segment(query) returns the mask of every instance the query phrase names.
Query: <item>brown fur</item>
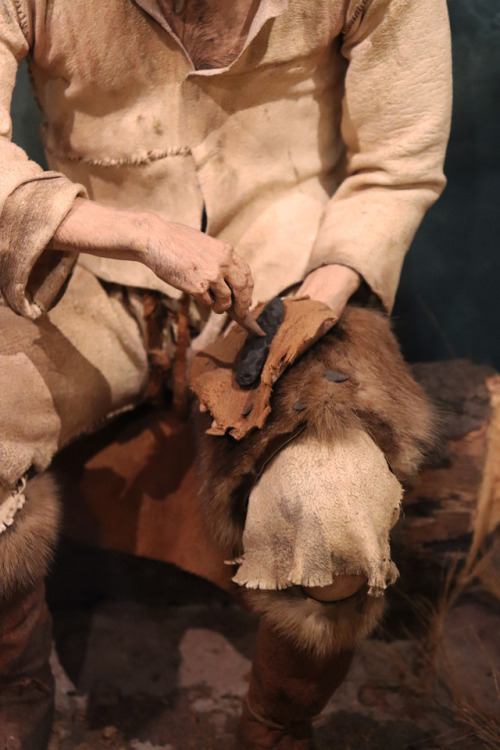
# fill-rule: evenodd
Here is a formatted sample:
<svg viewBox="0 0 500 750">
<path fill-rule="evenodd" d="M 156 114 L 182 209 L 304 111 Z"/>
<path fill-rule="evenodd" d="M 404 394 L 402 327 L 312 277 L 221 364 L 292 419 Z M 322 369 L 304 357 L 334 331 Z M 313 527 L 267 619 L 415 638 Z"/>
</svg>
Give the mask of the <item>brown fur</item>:
<svg viewBox="0 0 500 750">
<path fill-rule="evenodd" d="M 60 510 L 56 485 L 51 476 L 46 474 L 37 477 L 28 483 L 25 491 L 26 499 L 24 507 L 17 513 L 13 524 L 0 535 L 0 599 L 7 599 L 28 588 L 44 578 L 57 540 L 60 520 Z"/>
<path fill-rule="evenodd" d="M 367 596 L 365 589 L 342 601 L 330 603 L 322 603 L 306 596 L 298 586 L 280 591 L 247 590 L 243 592 L 242 597 L 250 610 L 259 615 L 280 634 L 287 638 L 298 648 L 320 658 L 324 658 L 345 650 L 353 649 L 359 641 L 368 636 L 378 624 L 384 612 L 385 602 L 383 597 L 376 598 Z"/>
<path fill-rule="evenodd" d="M 223 3 L 219 0 L 185 0 L 183 11 L 178 14 L 173 11 L 174 0 L 162 3 L 164 13 L 167 21 L 187 51 L 196 69 L 222 68 L 231 64 L 239 54 L 244 44 L 252 20 L 258 6 L 257 0 L 230 0 Z"/>
<path fill-rule="evenodd" d="M 413 478 L 433 444 L 433 414 L 429 402 L 404 361 L 386 315 L 368 309 L 349 307 L 339 323 L 278 380 L 273 393 L 271 414 L 263 429 L 255 431 L 239 442 L 228 436 L 220 437 L 201 435 L 200 479 L 201 489 L 200 495 L 201 509 L 210 533 L 229 557 L 236 557 L 242 553 L 241 544 L 248 495 L 257 478 L 258 470 L 293 432 L 304 425 L 326 441 L 333 441 L 349 427 L 356 426 L 366 430 L 384 453 L 393 472 L 402 483 Z M 329 383 L 324 376 L 325 370 L 338 370 L 348 375 L 349 379 L 342 383 Z M 200 434 L 211 423 L 208 415 L 200 416 Z M 299 400 L 306 408 L 297 412 L 293 407 Z"/>
</svg>

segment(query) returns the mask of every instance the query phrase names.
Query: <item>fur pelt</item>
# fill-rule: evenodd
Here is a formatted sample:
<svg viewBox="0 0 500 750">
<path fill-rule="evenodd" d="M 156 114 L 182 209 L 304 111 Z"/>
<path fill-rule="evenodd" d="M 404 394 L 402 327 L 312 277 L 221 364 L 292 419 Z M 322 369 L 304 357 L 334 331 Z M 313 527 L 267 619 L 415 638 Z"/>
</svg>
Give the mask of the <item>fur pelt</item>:
<svg viewBox="0 0 500 750">
<path fill-rule="evenodd" d="M 366 587 L 344 601 L 324 603 L 308 597 L 298 586 L 279 591 L 245 590 L 241 595 L 242 600 L 250 610 L 260 616 L 280 634 L 287 638 L 298 648 L 316 657 L 323 658 L 342 651 L 353 649 L 359 641 L 368 636 L 378 624 L 383 616 L 385 601 L 383 597 L 375 598 L 366 595 Z"/>
<path fill-rule="evenodd" d="M 204 434 L 204 430 L 211 424 L 209 415 L 199 415 L 200 457 L 199 463 L 201 512 L 211 535 L 231 559 L 240 555 L 248 496 L 259 475 L 271 457 L 303 428 L 314 431 L 321 440 L 332 441 L 354 427 L 364 429 L 384 453 L 391 469 L 401 483 L 412 480 L 434 443 L 434 418 L 431 406 L 403 359 L 387 318 L 384 314 L 366 308 L 348 307 L 339 323 L 281 376 L 274 388 L 271 413 L 262 430 L 256 430 L 239 442 L 229 436 L 217 437 Z M 325 371 L 337 371 L 349 376 L 344 382 L 330 382 L 325 377 Z"/>
<path fill-rule="evenodd" d="M 13 524 L 0 535 L 0 599 L 8 599 L 44 579 L 57 540 L 60 522 L 60 508 L 56 483 L 49 474 L 39 475 L 28 483 L 25 490 L 26 501 L 22 509 L 17 513 Z"/>
</svg>

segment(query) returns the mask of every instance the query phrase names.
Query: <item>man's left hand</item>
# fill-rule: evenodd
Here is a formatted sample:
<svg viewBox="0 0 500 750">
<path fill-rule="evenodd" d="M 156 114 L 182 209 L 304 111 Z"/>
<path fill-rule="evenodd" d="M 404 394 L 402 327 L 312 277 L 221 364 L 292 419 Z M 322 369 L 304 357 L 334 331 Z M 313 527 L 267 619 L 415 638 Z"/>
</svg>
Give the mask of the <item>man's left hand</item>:
<svg viewBox="0 0 500 750">
<path fill-rule="evenodd" d="M 312 299 L 324 302 L 334 311 L 339 318 L 351 296 L 356 292 L 362 282 L 359 274 L 348 266 L 332 264 L 317 269 L 308 275 L 297 292 L 297 296 L 307 295 Z"/>
</svg>

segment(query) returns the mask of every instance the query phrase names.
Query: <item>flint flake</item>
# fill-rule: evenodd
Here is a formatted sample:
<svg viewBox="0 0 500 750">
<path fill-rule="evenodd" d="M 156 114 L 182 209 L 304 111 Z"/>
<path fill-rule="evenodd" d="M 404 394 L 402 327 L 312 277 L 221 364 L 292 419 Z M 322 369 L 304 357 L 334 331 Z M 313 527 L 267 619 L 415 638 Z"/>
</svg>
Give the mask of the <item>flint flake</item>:
<svg viewBox="0 0 500 750">
<path fill-rule="evenodd" d="M 327 370 L 324 374 L 325 379 L 330 382 L 341 383 L 346 381 L 349 379 L 349 375 L 336 370 Z"/>
<path fill-rule="evenodd" d="M 264 338 L 251 333 L 247 335 L 236 369 L 236 381 L 239 386 L 248 388 L 257 384 L 266 361 L 271 343 L 283 319 L 284 313 L 284 304 L 280 297 L 276 297 L 266 305 L 256 321 L 266 334 Z"/>
</svg>

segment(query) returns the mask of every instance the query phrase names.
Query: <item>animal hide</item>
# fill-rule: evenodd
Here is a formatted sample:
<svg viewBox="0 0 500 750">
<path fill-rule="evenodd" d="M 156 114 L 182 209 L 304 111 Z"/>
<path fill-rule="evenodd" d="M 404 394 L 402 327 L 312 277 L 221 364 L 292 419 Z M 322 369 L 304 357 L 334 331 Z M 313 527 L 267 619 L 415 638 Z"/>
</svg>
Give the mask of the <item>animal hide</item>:
<svg viewBox="0 0 500 750">
<path fill-rule="evenodd" d="M 347 308 L 340 322 L 282 375 L 275 385 L 271 403 L 271 412 L 262 429 L 253 431 L 239 442 L 228 435 L 218 436 L 205 435 L 212 418 L 207 414 L 199 415 L 199 460 L 201 512 L 210 533 L 228 557 L 234 558 L 241 554 L 247 502 L 250 492 L 266 465 L 277 452 L 304 429 L 311 430 L 320 441 L 335 441 L 353 429 L 363 429 L 384 453 L 391 470 L 402 484 L 412 480 L 434 443 L 434 414 L 429 402 L 404 361 L 386 315 L 373 310 L 351 306 Z"/>
<path fill-rule="evenodd" d="M 354 648 L 361 640 L 369 635 L 382 619 L 385 607 L 385 598 L 366 597 L 366 592 L 362 590 L 347 599 L 330 603 L 319 602 L 309 597 L 298 586 L 280 591 L 242 590 L 241 600 L 249 610 L 261 617 L 279 633 L 290 641 L 298 648 L 318 657 L 323 658 L 335 653 Z"/>
<path fill-rule="evenodd" d="M 0 535 L 0 599 L 7 599 L 44 578 L 57 540 L 60 522 L 60 507 L 56 483 L 49 474 L 43 474 L 28 482 L 25 492 L 26 501 L 21 510 L 16 513 L 14 523 Z"/>
</svg>

